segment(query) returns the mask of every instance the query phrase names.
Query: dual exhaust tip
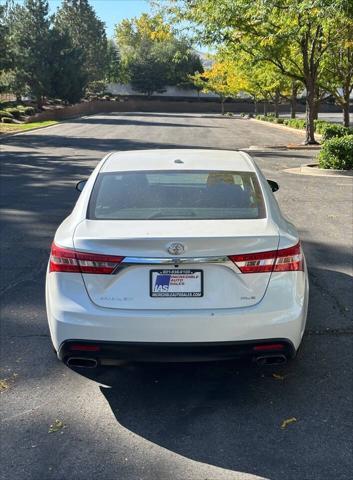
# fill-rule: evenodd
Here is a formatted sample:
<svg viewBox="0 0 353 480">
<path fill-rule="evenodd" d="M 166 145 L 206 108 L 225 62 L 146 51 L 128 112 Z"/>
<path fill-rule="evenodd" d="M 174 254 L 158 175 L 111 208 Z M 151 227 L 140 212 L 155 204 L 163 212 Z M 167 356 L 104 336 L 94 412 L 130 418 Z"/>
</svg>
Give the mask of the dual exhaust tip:
<svg viewBox="0 0 353 480">
<path fill-rule="evenodd" d="M 287 357 L 282 354 L 278 354 L 274 355 L 266 355 L 255 357 L 254 360 L 257 365 L 261 367 L 264 366 L 272 366 L 284 364 L 287 362 Z M 98 364 L 98 360 L 94 358 L 82 357 L 69 357 L 66 361 L 67 366 L 77 368 L 97 368 Z"/>
<path fill-rule="evenodd" d="M 261 367 L 264 366 L 272 366 L 279 365 L 287 363 L 287 358 L 285 355 L 281 354 L 277 354 L 275 355 L 266 355 L 255 357 L 254 360 L 257 365 Z"/>
<path fill-rule="evenodd" d="M 69 357 L 66 361 L 67 366 L 71 367 L 80 368 L 95 368 L 99 365 L 97 359 L 93 358 L 81 357 Z"/>
</svg>

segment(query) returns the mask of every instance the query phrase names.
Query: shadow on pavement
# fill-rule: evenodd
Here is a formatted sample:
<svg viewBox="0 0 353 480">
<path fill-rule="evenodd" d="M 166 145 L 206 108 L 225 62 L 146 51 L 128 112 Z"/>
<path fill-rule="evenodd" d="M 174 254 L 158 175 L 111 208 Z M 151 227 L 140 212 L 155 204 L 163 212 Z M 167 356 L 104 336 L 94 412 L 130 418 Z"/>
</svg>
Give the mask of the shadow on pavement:
<svg viewBox="0 0 353 480">
<path fill-rule="evenodd" d="M 340 334 L 340 321 L 347 312 L 337 307 L 331 296 L 326 304 L 319 301 L 322 291 L 313 284 L 308 322 L 309 328 L 296 359 L 285 366 L 258 368 L 248 363 L 231 362 L 180 364 L 132 364 L 117 368 L 103 368 L 85 371 L 84 375 L 104 385 L 101 390 L 117 420 L 123 427 L 162 447 L 196 461 L 239 472 L 255 474 L 274 480 L 337 478 L 341 480 L 350 478 L 351 456 L 349 448 L 350 426 L 341 419 L 350 418 L 350 396 L 352 381 L 350 375 L 351 337 Z M 337 272 L 312 268 L 311 275 L 329 285 L 338 285 L 348 289 L 352 277 Z M 282 430 L 281 422 L 293 416 L 297 421 Z M 352 311 L 352 301 L 344 304 Z M 326 328 L 337 331 L 332 334 Z"/>
</svg>

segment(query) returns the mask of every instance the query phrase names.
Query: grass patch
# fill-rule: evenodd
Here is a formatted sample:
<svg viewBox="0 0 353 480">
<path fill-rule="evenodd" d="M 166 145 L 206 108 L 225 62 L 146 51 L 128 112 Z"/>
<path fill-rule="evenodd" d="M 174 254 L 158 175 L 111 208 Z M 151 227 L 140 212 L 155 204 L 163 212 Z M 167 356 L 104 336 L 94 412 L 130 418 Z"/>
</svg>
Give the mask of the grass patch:
<svg viewBox="0 0 353 480">
<path fill-rule="evenodd" d="M 37 122 L 18 124 L 10 124 L 0 123 L 0 134 L 4 134 L 15 133 L 30 130 L 36 128 L 40 128 L 53 125 L 60 123 L 56 121 L 44 121 L 42 122 Z"/>
</svg>

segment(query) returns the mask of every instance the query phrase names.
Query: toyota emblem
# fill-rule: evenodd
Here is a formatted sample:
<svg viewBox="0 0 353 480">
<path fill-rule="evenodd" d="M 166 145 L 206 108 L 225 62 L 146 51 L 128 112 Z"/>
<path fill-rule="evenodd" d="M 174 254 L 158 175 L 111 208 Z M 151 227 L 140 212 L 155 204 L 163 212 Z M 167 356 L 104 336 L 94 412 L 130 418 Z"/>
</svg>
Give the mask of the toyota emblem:
<svg viewBox="0 0 353 480">
<path fill-rule="evenodd" d="M 169 244 L 169 245 L 167 249 L 168 253 L 169 253 L 172 255 L 177 255 L 177 256 L 181 255 L 185 252 L 185 248 L 183 244 L 181 243 L 176 242 Z"/>
</svg>

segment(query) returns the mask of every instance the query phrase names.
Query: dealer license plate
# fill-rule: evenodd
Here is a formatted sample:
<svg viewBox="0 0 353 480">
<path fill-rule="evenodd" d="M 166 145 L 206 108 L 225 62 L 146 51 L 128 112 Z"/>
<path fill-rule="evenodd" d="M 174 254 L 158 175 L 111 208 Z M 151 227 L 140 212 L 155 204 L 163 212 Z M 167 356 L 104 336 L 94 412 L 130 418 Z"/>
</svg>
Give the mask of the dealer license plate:
<svg viewBox="0 0 353 480">
<path fill-rule="evenodd" d="M 163 269 L 161 270 L 154 270 L 150 271 L 150 293 L 151 297 L 203 297 L 203 270 L 175 269 Z"/>
</svg>

